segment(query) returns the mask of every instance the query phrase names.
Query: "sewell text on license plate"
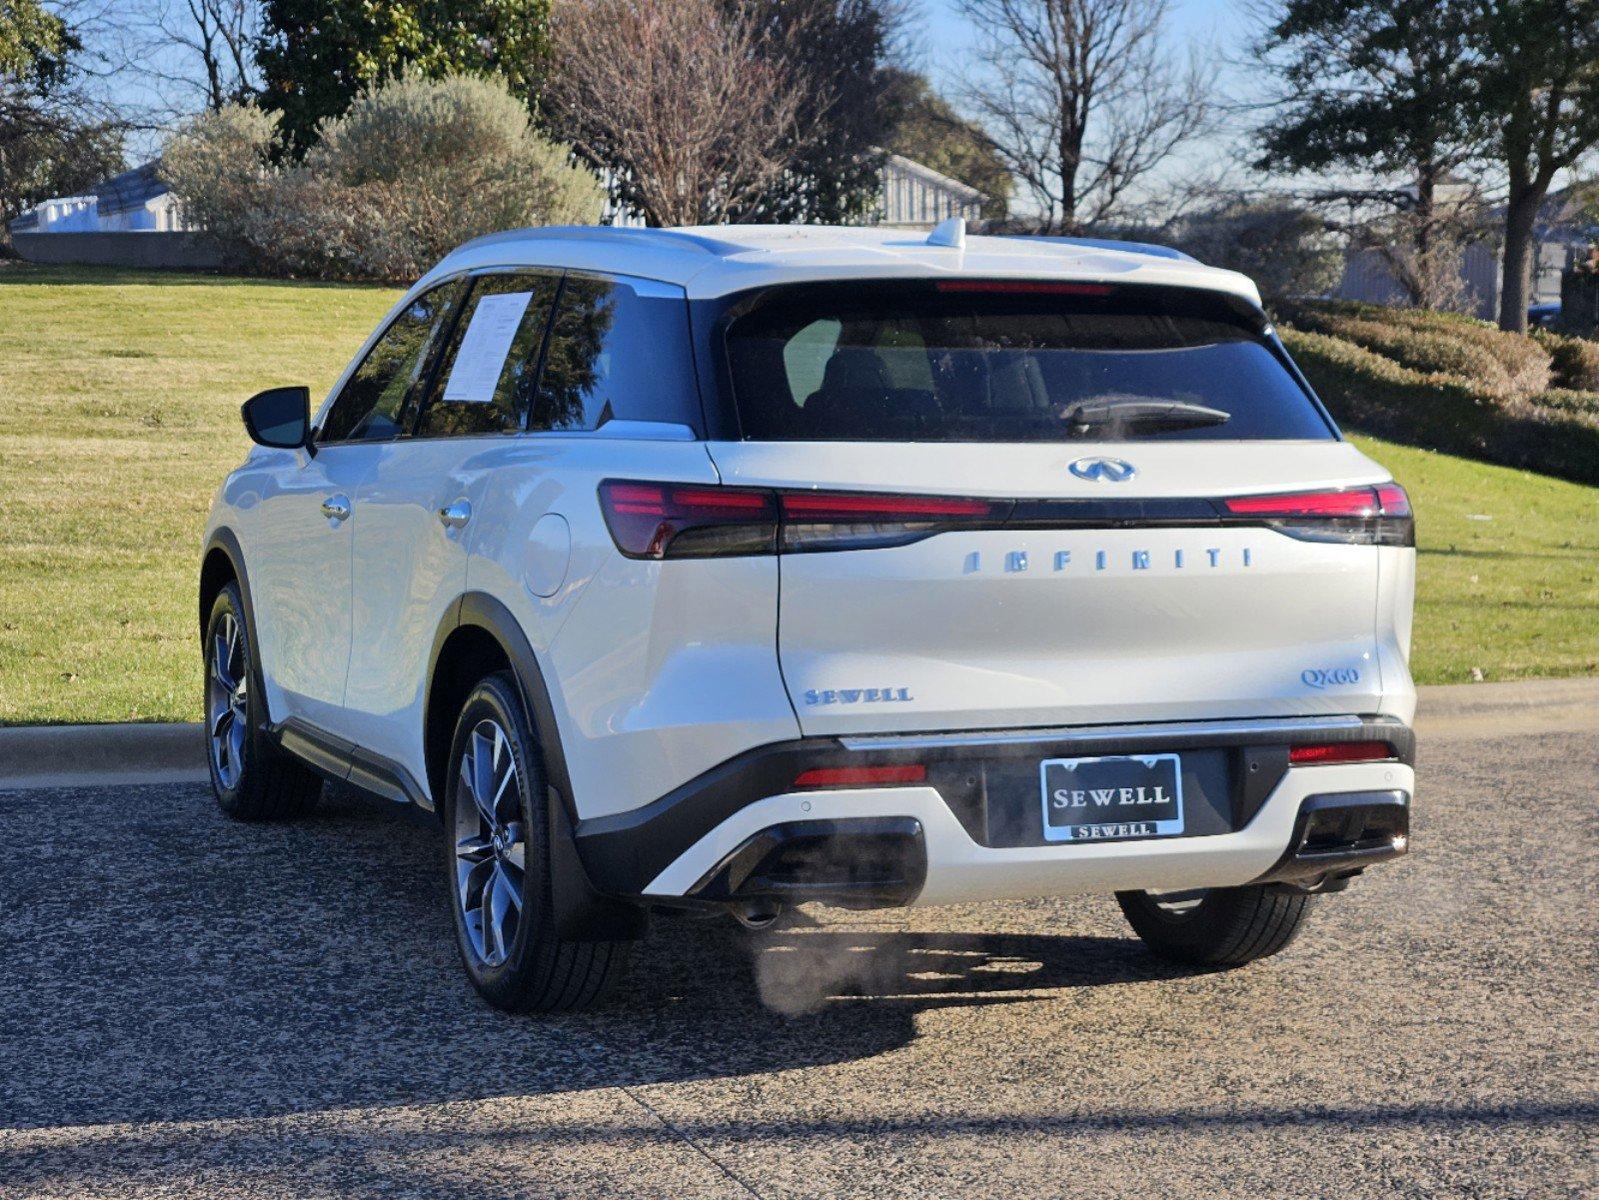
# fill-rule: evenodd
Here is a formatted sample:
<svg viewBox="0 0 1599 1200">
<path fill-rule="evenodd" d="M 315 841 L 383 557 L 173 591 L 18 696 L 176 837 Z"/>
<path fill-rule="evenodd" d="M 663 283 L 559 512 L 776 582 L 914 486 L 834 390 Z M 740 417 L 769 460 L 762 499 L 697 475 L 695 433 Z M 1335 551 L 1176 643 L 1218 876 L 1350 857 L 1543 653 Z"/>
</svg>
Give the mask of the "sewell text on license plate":
<svg viewBox="0 0 1599 1200">
<path fill-rule="evenodd" d="M 1044 760 L 1040 765 L 1044 838 L 1049 842 L 1128 839 L 1173 836 L 1184 832 L 1180 764 L 1177 754 L 1157 754 Z"/>
</svg>

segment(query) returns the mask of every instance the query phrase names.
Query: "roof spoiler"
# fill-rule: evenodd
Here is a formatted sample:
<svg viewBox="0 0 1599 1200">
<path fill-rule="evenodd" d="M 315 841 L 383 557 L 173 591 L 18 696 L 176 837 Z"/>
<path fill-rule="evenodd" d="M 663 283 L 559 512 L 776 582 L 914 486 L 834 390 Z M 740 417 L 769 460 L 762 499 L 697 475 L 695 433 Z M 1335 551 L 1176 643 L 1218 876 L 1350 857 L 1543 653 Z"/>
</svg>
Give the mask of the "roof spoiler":
<svg viewBox="0 0 1599 1200">
<path fill-rule="evenodd" d="M 1115 239 L 1016 234 L 1006 234 L 1001 236 L 1026 240 L 1145 255 L 1178 261 L 1196 262 L 1200 261 L 1185 253 L 1163 245 Z"/>
</svg>

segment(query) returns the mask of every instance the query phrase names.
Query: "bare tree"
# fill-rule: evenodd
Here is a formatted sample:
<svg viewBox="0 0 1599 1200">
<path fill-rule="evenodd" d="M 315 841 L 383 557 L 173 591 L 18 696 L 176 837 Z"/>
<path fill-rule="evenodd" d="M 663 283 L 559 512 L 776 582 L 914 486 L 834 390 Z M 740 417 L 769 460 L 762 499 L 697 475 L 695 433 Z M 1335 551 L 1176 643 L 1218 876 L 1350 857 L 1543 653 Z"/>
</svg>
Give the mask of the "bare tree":
<svg viewBox="0 0 1599 1200">
<path fill-rule="evenodd" d="M 258 91 L 259 75 L 255 61 L 255 44 L 259 34 L 260 4 L 255 0 L 59 0 L 63 10 L 75 14 L 85 43 L 85 73 L 98 85 L 96 89 L 133 130 L 165 130 L 182 119 L 249 98 Z"/>
<path fill-rule="evenodd" d="M 965 82 L 964 99 L 987 128 L 994 145 L 1040 208 L 1047 229 L 1073 232 L 1106 220 L 1129 200 L 1131 191 L 1186 141 L 1208 128 L 1211 118 L 1210 92 L 1215 73 L 1194 62 L 1177 64 L 1162 46 L 1167 0 L 959 0 L 959 8 L 980 32 L 975 70 Z"/>
<path fill-rule="evenodd" d="M 1452 177 L 1431 187 L 1338 187 L 1311 191 L 1302 198 L 1325 219 L 1328 228 L 1347 240 L 1349 248 L 1375 257 L 1408 306 L 1447 311 L 1469 311 L 1479 302 L 1462 270 L 1463 257 L 1472 245 L 1492 240 L 1491 211 L 1483 191 L 1473 180 Z"/>
<path fill-rule="evenodd" d="M 797 120 L 804 96 L 785 55 L 769 44 L 770 34 L 751 17 L 748 9 L 714 0 L 571 0 L 556 7 L 552 23 L 555 66 L 544 97 L 552 125 L 592 165 L 609 173 L 614 197 L 657 225 L 716 223 L 749 206 L 789 168 L 806 137 Z M 788 27 L 784 36 L 805 37 L 804 28 Z"/>
<path fill-rule="evenodd" d="M 169 74 L 172 79 L 201 89 L 205 110 L 217 111 L 227 104 L 238 102 L 256 92 L 254 47 L 259 31 L 259 4 L 252 0 L 161 0 L 155 25 L 187 69 Z"/>
</svg>

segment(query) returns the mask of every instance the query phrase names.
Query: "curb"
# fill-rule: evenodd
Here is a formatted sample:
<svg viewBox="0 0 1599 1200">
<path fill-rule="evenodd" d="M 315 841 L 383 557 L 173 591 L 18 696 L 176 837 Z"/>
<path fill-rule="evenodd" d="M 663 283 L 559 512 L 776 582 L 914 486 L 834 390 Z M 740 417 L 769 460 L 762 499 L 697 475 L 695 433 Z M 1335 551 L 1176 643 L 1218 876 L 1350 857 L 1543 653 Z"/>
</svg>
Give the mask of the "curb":
<svg viewBox="0 0 1599 1200">
<path fill-rule="evenodd" d="M 202 782 L 209 778 L 202 725 L 138 723 L 133 724 L 0 727 L 0 789 L 42 788 Z"/>
<path fill-rule="evenodd" d="M 1433 685 L 1419 689 L 1418 719 L 1427 719 L 1485 715 L 1523 710 L 1585 706 L 1599 706 L 1599 677 L 1577 677 L 1563 679 L 1441 685 Z"/>
<path fill-rule="evenodd" d="M 1599 676 L 1564 679 L 1433 686 L 1421 689 L 1415 727 L 1421 739 L 1484 738 L 1599 731 Z"/>
<path fill-rule="evenodd" d="M 209 779 L 201 724 L 146 724 L 27 726 L 0 728 L 0 790 L 200 782 Z M 1486 735 L 1527 731 L 1599 728 L 1599 676 L 1567 679 L 1427 686 L 1420 689 L 1416 727 L 1423 736 Z"/>
</svg>

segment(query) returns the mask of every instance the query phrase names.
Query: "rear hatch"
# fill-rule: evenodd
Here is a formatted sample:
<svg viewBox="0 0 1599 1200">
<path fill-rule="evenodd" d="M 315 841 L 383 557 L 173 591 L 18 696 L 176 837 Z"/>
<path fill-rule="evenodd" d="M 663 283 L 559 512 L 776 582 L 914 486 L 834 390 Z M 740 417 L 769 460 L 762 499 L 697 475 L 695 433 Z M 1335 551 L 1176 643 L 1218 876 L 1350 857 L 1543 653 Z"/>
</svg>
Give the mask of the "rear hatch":
<svg viewBox="0 0 1599 1200">
<path fill-rule="evenodd" d="M 1409 539 L 1408 509 L 1384 471 L 1339 438 L 1254 310 L 1232 298 L 1191 290 L 959 281 L 955 283 L 773 288 L 726 325 L 727 377 L 744 437 L 709 444 L 725 485 L 778 493 L 780 563 L 778 647 L 783 677 L 806 735 L 981 729 L 1377 710 L 1382 684 L 1377 667 L 1379 546 Z"/>
</svg>

